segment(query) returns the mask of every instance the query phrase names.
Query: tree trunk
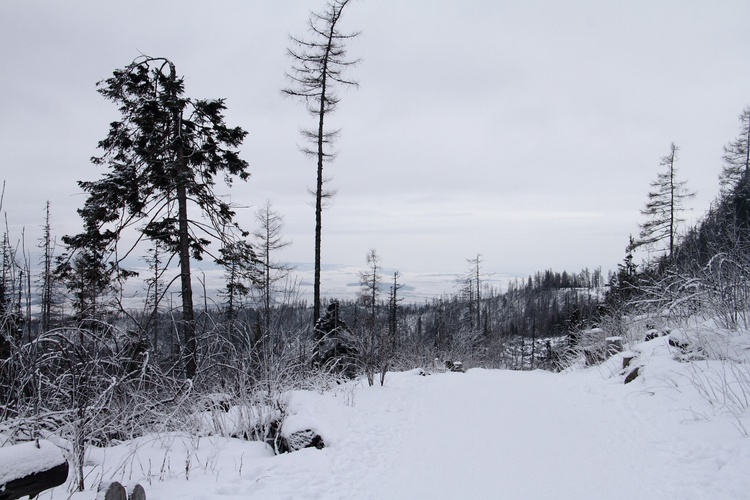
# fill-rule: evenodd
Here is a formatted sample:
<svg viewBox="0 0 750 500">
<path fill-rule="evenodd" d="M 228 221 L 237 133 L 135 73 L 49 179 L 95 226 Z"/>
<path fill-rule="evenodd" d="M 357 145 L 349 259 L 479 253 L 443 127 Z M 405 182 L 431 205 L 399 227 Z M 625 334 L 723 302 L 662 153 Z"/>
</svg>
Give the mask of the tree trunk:
<svg viewBox="0 0 750 500">
<path fill-rule="evenodd" d="M 321 259 L 322 219 L 323 177 L 323 160 L 324 156 L 323 147 L 323 138 L 325 107 L 326 72 L 324 66 L 318 132 L 318 156 L 317 167 L 316 190 L 315 254 L 314 271 L 314 297 L 313 326 L 315 326 L 320 318 Z"/>
<path fill-rule="evenodd" d="M 185 343 L 185 376 L 190 379 L 194 377 L 197 370 L 196 352 L 197 348 L 191 279 L 189 234 L 187 210 L 187 194 L 184 182 L 178 180 L 177 192 L 178 204 L 179 244 L 179 253 L 181 276 L 182 316 L 183 335 Z M 184 159 L 180 157 L 179 161 L 184 164 Z"/>
</svg>

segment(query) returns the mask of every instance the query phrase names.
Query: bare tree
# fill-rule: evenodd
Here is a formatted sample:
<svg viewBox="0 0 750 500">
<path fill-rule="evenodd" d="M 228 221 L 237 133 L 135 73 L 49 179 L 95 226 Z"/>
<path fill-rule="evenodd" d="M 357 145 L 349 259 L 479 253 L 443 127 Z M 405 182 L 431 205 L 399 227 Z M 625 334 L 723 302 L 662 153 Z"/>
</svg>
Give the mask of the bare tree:
<svg viewBox="0 0 750 500">
<path fill-rule="evenodd" d="M 460 288 L 460 293 L 463 297 L 467 306 L 466 313 L 470 332 L 481 328 L 481 304 L 480 300 L 481 294 L 481 281 L 480 277 L 482 260 L 480 254 L 476 254 L 476 258 L 467 259 L 467 262 L 470 266 L 466 274 L 458 277 L 457 283 Z"/>
<path fill-rule="evenodd" d="M 371 249 L 368 253 L 366 258 L 368 269 L 360 273 L 360 283 L 361 287 L 358 298 L 364 312 L 364 317 L 362 323 L 362 336 L 360 337 L 362 361 L 370 387 L 374 384 L 375 370 L 380 366 L 380 355 L 383 342 L 378 316 L 379 297 L 382 278 L 381 273 L 380 258 L 375 250 Z"/>
<path fill-rule="evenodd" d="M 263 310 L 263 325 L 266 332 L 270 330 L 271 312 L 274 295 L 274 285 L 287 277 L 292 268 L 274 259 L 274 253 L 286 247 L 291 243 L 282 239 L 282 232 L 284 220 L 282 215 L 272 209 L 271 201 L 267 201 L 265 206 L 256 211 L 256 219 L 260 226 L 253 234 L 257 242 L 256 251 L 259 266 L 262 273 L 258 283 L 262 295 L 261 299 Z"/>
<path fill-rule="evenodd" d="M 310 37 L 306 39 L 291 37 L 291 48 L 287 51 L 293 62 L 291 71 L 287 75 L 291 85 L 282 91 L 286 95 L 297 98 L 305 103 L 309 113 L 317 118 L 317 127 L 313 129 L 302 129 L 302 136 L 310 144 L 301 148 L 306 155 L 317 159 L 317 172 L 315 194 L 315 255 L 313 313 L 313 325 L 320 319 L 320 286 L 322 213 L 324 200 L 332 196 L 333 192 L 324 190 L 323 164 L 335 159 L 335 153 L 331 147 L 339 131 L 325 128 L 325 118 L 334 111 L 340 99 L 336 91 L 337 87 L 358 86 L 357 82 L 344 77 L 345 70 L 359 61 L 347 58 L 346 44 L 349 40 L 357 36 L 359 32 L 347 33 L 340 31 L 338 25 L 344 8 L 348 5 L 350 0 L 335 0 L 328 4 L 325 13 L 311 13 L 308 25 Z"/>
</svg>

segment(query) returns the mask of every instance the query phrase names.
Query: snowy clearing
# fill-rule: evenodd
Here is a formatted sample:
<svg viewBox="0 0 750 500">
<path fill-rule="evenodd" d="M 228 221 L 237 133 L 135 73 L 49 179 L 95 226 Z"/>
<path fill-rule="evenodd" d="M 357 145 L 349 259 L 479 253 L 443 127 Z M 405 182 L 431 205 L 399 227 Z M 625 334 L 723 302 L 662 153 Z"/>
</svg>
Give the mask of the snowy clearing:
<svg viewBox="0 0 750 500">
<path fill-rule="evenodd" d="M 465 373 L 437 373 L 421 377 L 418 371 L 388 374 L 385 387 L 367 387 L 363 382 L 344 384 L 326 392 L 298 391 L 290 395 L 287 432 L 311 428 L 323 436 L 327 446 L 321 450 L 311 448 L 275 456 L 266 444 L 235 439 L 174 434 L 154 435 L 106 449 L 91 449 L 87 457 L 87 484 L 94 489 L 102 480 L 117 480 L 125 484 L 142 483 L 150 499 L 289 499 L 293 498 L 390 499 L 406 498 L 617 499 L 649 498 L 670 499 L 745 499 L 750 488 L 750 442 L 742 428 L 750 429 L 750 418 L 702 397 L 696 374 L 699 363 L 680 363 L 666 336 L 635 346 L 642 374 L 628 385 L 623 384 L 622 354 L 597 367 L 560 373 L 472 369 Z M 91 499 L 93 491 L 72 494 L 63 486 L 39 496 L 44 499 Z"/>
</svg>

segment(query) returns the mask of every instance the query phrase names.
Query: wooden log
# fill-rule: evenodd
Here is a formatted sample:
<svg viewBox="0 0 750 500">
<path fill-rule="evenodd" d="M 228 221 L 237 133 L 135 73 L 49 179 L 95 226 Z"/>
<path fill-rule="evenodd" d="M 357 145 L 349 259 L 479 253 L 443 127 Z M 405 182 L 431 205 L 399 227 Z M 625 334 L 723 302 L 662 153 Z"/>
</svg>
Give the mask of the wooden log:
<svg viewBox="0 0 750 500">
<path fill-rule="evenodd" d="M 26 496 L 33 497 L 44 491 L 64 484 L 67 479 L 69 468 L 67 461 L 47 470 L 31 474 L 11 481 L 0 486 L 0 500 L 14 500 Z"/>
<path fill-rule="evenodd" d="M 69 466 L 60 449 L 48 441 L 41 440 L 37 442 L 31 442 L 0 448 L 0 500 L 14 500 L 24 496 L 33 497 L 46 490 L 64 484 L 68 477 Z"/>
</svg>

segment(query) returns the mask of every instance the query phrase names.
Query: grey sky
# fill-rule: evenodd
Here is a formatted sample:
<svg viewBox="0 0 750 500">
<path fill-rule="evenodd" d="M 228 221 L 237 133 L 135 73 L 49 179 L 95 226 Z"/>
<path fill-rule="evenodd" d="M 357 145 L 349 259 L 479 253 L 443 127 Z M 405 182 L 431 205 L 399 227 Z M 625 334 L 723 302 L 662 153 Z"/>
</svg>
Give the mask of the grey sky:
<svg viewBox="0 0 750 500">
<path fill-rule="evenodd" d="M 612 269 L 622 259 L 629 234 L 636 233 L 649 186 L 672 140 L 681 148 L 678 169 L 697 193 L 691 218 L 699 218 L 717 192 L 722 146 L 737 136 L 739 112 L 750 103 L 750 28 L 750 1 L 634 1 L 358 0 L 346 8 L 342 27 L 363 32 L 349 47 L 350 55 L 363 60 L 349 75 L 361 82 L 360 90 L 346 91 L 331 125 L 342 127 L 337 161 L 326 169 L 338 194 L 324 216 L 323 262 L 363 266 L 367 249 L 376 248 L 385 266 L 406 271 L 460 272 L 475 253 L 482 253 L 487 270 L 521 275 L 546 268 L 577 270 L 585 266 Z M 314 165 L 297 150 L 299 128 L 312 122 L 300 104 L 282 97 L 289 34 L 304 35 L 309 11 L 323 9 L 324 1 L 276 0 L 151 2 L 4 0 L 0 5 L 0 145 L 3 179 L 7 183 L 4 207 L 13 237 L 25 226 L 27 246 L 35 246 L 46 200 L 51 200 L 54 231 L 58 236 L 80 228 L 75 211 L 84 201 L 75 181 L 99 177 L 99 170 L 87 161 L 117 115 L 115 107 L 95 93 L 95 84 L 142 53 L 170 58 L 186 78 L 186 94 L 196 98 L 227 98 L 227 122 L 250 132 L 241 153 L 251 166 L 252 178 L 232 189 L 233 202 L 260 207 L 268 199 L 286 217 L 286 237 L 294 242 L 283 256 L 292 262 L 312 262 L 314 216 L 306 189 L 314 185 Z M 252 229 L 252 209 L 240 211 L 240 223 Z"/>
</svg>

